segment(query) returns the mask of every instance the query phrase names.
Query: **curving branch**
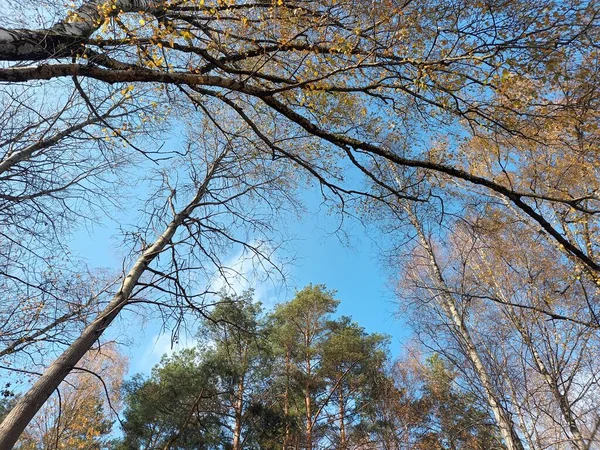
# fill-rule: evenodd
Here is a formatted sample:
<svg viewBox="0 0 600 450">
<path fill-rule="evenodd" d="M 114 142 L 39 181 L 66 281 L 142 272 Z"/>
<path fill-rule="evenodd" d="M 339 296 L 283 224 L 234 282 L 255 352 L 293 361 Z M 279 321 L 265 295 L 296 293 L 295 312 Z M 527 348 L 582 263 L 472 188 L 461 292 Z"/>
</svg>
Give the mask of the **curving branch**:
<svg viewBox="0 0 600 450">
<path fill-rule="evenodd" d="M 483 177 L 477 176 L 458 168 L 430 161 L 405 158 L 383 147 L 347 136 L 330 132 L 317 125 L 272 95 L 269 90 L 255 87 L 241 81 L 215 76 L 176 72 L 163 72 L 149 69 L 129 67 L 121 70 L 107 69 L 95 66 L 79 64 L 58 64 L 33 67 L 20 67 L 0 69 L 0 80 L 9 81 L 23 81 L 49 79 L 68 76 L 80 76 L 92 78 L 110 83 L 123 82 L 158 82 L 178 85 L 183 84 L 191 86 L 211 86 L 239 92 L 259 98 L 270 107 L 314 136 L 321 138 L 345 150 L 349 148 L 364 151 L 384 158 L 401 166 L 416 167 L 441 173 L 491 190 L 505 197 L 534 221 L 549 235 L 565 248 L 567 252 L 595 272 L 600 272 L 600 263 L 592 259 L 575 244 L 571 242 L 544 217 L 525 201 L 529 195 Z M 574 199 L 564 199 L 550 198 L 546 200 L 572 205 Z M 540 199 L 541 195 L 536 195 L 535 199 Z"/>
</svg>

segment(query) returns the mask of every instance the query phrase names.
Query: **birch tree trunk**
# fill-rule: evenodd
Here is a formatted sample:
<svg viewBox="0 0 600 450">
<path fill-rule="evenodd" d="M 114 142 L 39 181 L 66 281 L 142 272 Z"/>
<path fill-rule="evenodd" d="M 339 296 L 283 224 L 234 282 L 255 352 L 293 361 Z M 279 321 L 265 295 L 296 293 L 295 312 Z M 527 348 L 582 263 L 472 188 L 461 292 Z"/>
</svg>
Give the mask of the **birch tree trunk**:
<svg viewBox="0 0 600 450">
<path fill-rule="evenodd" d="M 499 401 L 492 382 L 477 350 L 467 327 L 452 298 L 448 293 L 448 288 L 434 253 L 418 219 L 410 207 L 402 205 L 418 236 L 420 244 L 427 254 L 434 281 L 437 285 L 441 305 L 448 317 L 452 322 L 461 339 L 465 353 L 471 364 L 484 390 L 489 405 L 507 450 L 524 450 L 524 447 L 514 428 L 514 425 L 508 413 Z"/>
<path fill-rule="evenodd" d="M 511 322 L 512 322 L 524 343 L 531 352 L 535 366 L 550 390 L 558 406 L 572 436 L 572 443 L 577 450 L 586 450 L 588 447 L 585 443 L 584 439 L 575 419 L 568 397 L 568 392 L 561 392 L 556 374 L 551 373 L 532 339 L 532 337 L 521 320 L 518 316 L 513 306 L 509 306 L 511 302 L 505 297 L 500 285 L 492 273 L 492 279 L 498 295 L 507 306 L 505 312 Z"/>
<path fill-rule="evenodd" d="M 59 58 L 73 56 L 80 48 L 80 43 L 91 36 L 104 22 L 108 18 L 116 15 L 121 12 L 135 12 L 140 11 L 151 12 L 160 7 L 161 2 L 157 0 L 117 0 L 111 3 L 104 0 L 89 0 L 70 14 L 66 18 L 47 29 L 32 30 L 0 28 L 0 54 L 3 60 L 10 61 L 18 61 L 43 60 L 49 58 Z"/>
<path fill-rule="evenodd" d="M 180 225 L 189 217 L 207 192 L 209 184 L 225 154 L 223 152 L 213 163 L 191 202 L 181 211 L 177 213 L 158 238 L 147 248 L 143 252 L 133 265 L 125 277 L 120 288 L 108 305 L 84 330 L 80 336 L 65 350 L 61 356 L 50 365 L 44 373 L 29 390 L 16 404 L 0 425 L 0 449 L 5 450 L 12 449 L 19 437 L 41 407 L 85 354 L 94 344 L 118 315 L 127 303 L 133 291 L 141 277 L 149 266 L 170 243 Z"/>
</svg>

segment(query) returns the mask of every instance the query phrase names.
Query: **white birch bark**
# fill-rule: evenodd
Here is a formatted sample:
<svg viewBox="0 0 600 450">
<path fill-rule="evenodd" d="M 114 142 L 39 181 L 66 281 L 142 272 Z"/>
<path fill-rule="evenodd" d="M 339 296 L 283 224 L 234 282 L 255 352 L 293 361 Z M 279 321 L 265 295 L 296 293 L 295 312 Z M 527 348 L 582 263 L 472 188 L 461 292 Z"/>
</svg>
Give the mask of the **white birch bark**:
<svg viewBox="0 0 600 450">
<path fill-rule="evenodd" d="M 71 56 L 77 44 L 91 36 L 104 22 L 106 18 L 121 13 L 144 11 L 149 12 L 157 10 L 163 2 L 159 0 L 117 0 L 113 1 L 101 0 L 89 0 L 61 21 L 46 29 L 10 29 L 0 28 L 0 60 L 11 61 L 29 61 L 41 60 L 53 57 L 66 57 Z"/>
</svg>

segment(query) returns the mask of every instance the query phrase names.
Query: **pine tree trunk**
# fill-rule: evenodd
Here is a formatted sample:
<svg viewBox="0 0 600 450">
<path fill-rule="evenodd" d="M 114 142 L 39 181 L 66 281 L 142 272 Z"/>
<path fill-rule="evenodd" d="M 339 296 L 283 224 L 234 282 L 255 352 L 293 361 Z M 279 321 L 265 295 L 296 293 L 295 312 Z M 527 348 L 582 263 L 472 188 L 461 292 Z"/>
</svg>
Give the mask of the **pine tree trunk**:
<svg viewBox="0 0 600 450">
<path fill-rule="evenodd" d="M 289 395 L 290 373 L 290 350 L 288 346 L 286 346 L 285 368 L 286 376 L 286 381 L 284 395 L 284 403 L 283 407 L 285 423 L 285 433 L 284 437 L 283 450 L 287 450 L 289 445 L 290 434 L 289 413 Z"/>
<path fill-rule="evenodd" d="M 234 408 L 235 421 L 234 428 L 232 446 L 232 450 L 241 450 L 241 438 L 242 422 L 243 404 L 244 382 L 244 377 L 242 376 L 238 385 L 238 390 Z"/>
<path fill-rule="evenodd" d="M 340 425 L 340 450 L 346 450 L 346 442 L 345 417 L 345 405 L 344 403 L 345 399 L 343 393 L 343 389 L 340 387 L 338 395 L 339 399 L 339 403 Z"/>
<path fill-rule="evenodd" d="M 310 391 L 311 366 L 310 356 L 307 352 L 306 363 L 306 373 L 305 392 L 306 424 L 305 428 L 306 444 L 306 450 L 312 450 L 313 446 L 312 439 L 313 439 L 312 432 L 313 427 L 312 416 L 311 389 Z M 306 344 L 308 349 L 308 341 Z"/>
</svg>

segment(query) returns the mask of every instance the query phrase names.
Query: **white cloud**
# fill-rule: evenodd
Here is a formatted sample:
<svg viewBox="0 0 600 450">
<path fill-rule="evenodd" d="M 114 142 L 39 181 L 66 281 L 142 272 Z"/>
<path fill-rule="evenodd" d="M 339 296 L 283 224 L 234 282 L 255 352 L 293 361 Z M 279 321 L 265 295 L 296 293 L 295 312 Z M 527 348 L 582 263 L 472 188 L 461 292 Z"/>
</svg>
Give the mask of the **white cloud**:
<svg viewBox="0 0 600 450">
<path fill-rule="evenodd" d="M 172 338 L 170 333 L 166 332 L 162 332 L 154 335 L 145 347 L 136 355 L 132 355 L 132 361 L 135 362 L 132 373 L 140 373 L 149 374 L 152 368 L 159 363 L 163 355 L 171 355 L 176 352 L 187 348 L 191 348 L 196 345 L 196 341 L 193 336 L 188 333 L 184 333 L 176 342 L 172 343 Z"/>
<path fill-rule="evenodd" d="M 254 289 L 254 300 L 261 302 L 266 309 L 277 303 L 281 294 L 283 282 L 280 276 L 275 271 L 271 271 L 259 264 L 246 253 L 240 251 L 233 254 L 223 262 L 225 268 L 222 273 L 216 273 L 210 281 L 210 290 L 216 292 L 223 291 L 230 294 L 240 294 L 250 289 Z M 132 351 L 131 358 L 130 374 L 139 373 L 149 374 L 152 368 L 159 363 L 163 355 L 170 355 L 179 350 L 196 346 L 195 330 L 182 327 L 178 341 L 172 344 L 171 334 L 168 330 L 164 330 L 162 322 L 151 320 L 146 330 L 153 338 L 145 340 L 142 336 L 142 347 Z M 194 317 L 190 317 L 189 324 L 197 323 Z"/>
<path fill-rule="evenodd" d="M 267 308 L 273 306 L 277 301 L 277 293 L 280 289 L 282 282 L 281 275 L 274 270 L 270 270 L 255 259 L 241 251 L 234 254 L 224 262 L 225 269 L 220 273 L 215 274 L 211 282 L 211 290 L 218 292 L 223 291 L 229 294 L 240 294 L 250 289 L 254 289 L 254 300 L 259 301 Z"/>
</svg>

